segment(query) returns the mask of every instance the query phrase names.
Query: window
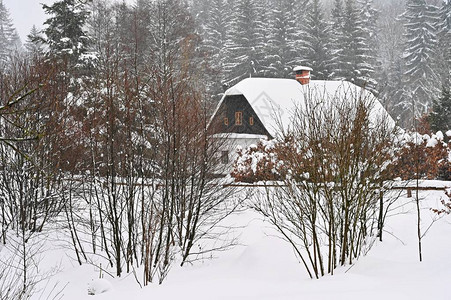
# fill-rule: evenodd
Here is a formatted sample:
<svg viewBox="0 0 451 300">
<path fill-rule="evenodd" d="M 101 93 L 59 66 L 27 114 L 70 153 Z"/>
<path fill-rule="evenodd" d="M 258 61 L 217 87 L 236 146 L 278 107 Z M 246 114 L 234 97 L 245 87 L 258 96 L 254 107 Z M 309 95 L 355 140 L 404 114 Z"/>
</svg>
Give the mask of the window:
<svg viewBox="0 0 451 300">
<path fill-rule="evenodd" d="M 238 111 L 239 112 L 235 112 L 235 125 L 242 125 L 242 112 Z"/>
<path fill-rule="evenodd" d="M 229 124 L 228 118 L 226 116 L 224 119 L 224 125 L 228 126 Z"/>
<path fill-rule="evenodd" d="M 226 164 L 230 163 L 229 162 L 229 155 L 228 151 L 222 151 L 221 154 L 221 163 Z"/>
<path fill-rule="evenodd" d="M 254 125 L 254 119 L 251 115 L 251 117 L 249 117 L 249 123 L 251 126 Z"/>
</svg>

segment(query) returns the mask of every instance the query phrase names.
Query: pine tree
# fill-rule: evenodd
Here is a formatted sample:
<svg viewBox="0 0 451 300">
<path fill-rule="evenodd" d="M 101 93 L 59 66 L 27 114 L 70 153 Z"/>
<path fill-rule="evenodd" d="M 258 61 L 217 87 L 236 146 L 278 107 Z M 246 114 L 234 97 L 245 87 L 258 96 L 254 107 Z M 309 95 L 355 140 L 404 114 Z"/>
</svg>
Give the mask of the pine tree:
<svg viewBox="0 0 451 300">
<path fill-rule="evenodd" d="M 405 36 L 406 42 L 403 56 L 405 64 L 404 79 L 405 97 L 409 102 L 403 103 L 404 109 L 410 111 L 411 117 L 415 118 L 420 116 L 429 110 L 432 100 L 438 93 L 435 84 L 437 81 L 437 75 L 433 68 L 433 58 L 436 54 L 436 47 L 437 43 L 436 30 L 434 26 L 437 22 L 437 8 L 427 4 L 425 0 L 408 0 L 406 4 L 406 10 L 402 16 L 405 20 Z"/>
<path fill-rule="evenodd" d="M 324 12 L 320 0 L 314 0 L 308 7 L 305 22 L 306 26 L 303 35 L 303 43 L 302 50 L 305 62 L 304 64 L 313 68 L 312 78 L 315 79 L 325 80 L 330 76 L 331 68 L 331 58 L 330 49 L 331 45 L 329 32 L 330 28 L 329 24 L 324 20 Z"/>
<path fill-rule="evenodd" d="M 334 6 L 331 13 L 331 68 L 330 79 L 344 79 L 344 75 L 342 71 L 342 63 L 341 58 L 346 45 L 344 43 L 344 11 L 343 4 L 342 0 L 334 0 Z"/>
<path fill-rule="evenodd" d="M 363 39 L 362 38 L 363 43 L 361 46 L 362 60 L 357 67 L 360 73 L 358 77 L 358 81 L 367 88 L 374 91 L 376 87 L 377 83 L 375 76 L 375 69 L 381 65 L 377 60 L 377 54 L 379 46 L 377 39 L 377 21 L 379 12 L 375 9 L 373 0 L 360 0 L 360 15 Z"/>
<path fill-rule="evenodd" d="M 209 16 L 210 12 L 210 5 L 212 1 L 206 0 L 193 0 L 188 2 L 189 4 L 189 10 L 193 17 L 201 23 L 203 23 L 203 20 L 207 20 Z M 145 0 L 143 1 L 147 1 L 149 0 Z"/>
<path fill-rule="evenodd" d="M 439 20 L 437 26 L 438 39 L 437 54 L 435 58 L 435 69 L 436 69 L 441 82 L 442 86 L 447 86 L 451 85 L 451 0 L 447 0 L 443 2 L 439 12 Z"/>
<path fill-rule="evenodd" d="M 68 58 L 69 65 L 74 66 L 82 55 L 86 53 L 89 42 L 86 32 L 84 31 L 84 27 L 89 14 L 85 9 L 85 5 L 83 1 L 71 0 L 60 0 L 55 2 L 50 6 L 43 4 L 43 8 L 48 16 L 50 17 L 43 23 L 48 26 L 43 30 L 46 36 L 45 41 L 49 48 L 49 55 L 61 58 Z"/>
<path fill-rule="evenodd" d="M 389 63 L 389 66 L 387 71 L 381 74 L 382 76 L 386 75 L 386 79 L 384 82 L 384 86 L 380 87 L 381 91 L 382 91 L 379 97 L 381 99 L 384 106 L 390 113 L 398 119 L 399 125 L 404 126 L 410 126 L 407 120 L 411 120 L 411 112 L 407 109 L 405 104 L 410 102 L 407 96 L 404 92 L 404 83 L 403 79 L 404 69 L 404 64 L 402 58 L 403 57 L 393 56 Z"/>
<path fill-rule="evenodd" d="M 226 53 L 228 60 L 224 67 L 226 77 L 225 84 L 230 86 L 247 77 L 256 76 L 262 73 L 262 68 L 261 63 L 263 59 L 263 50 L 264 44 L 262 24 L 259 17 L 259 12 L 263 13 L 264 9 L 261 9 L 261 1 L 253 0 L 238 0 L 233 3 L 231 21 L 231 29 L 229 33 L 226 45 Z"/>
<path fill-rule="evenodd" d="M 438 99 L 433 101 L 432 111 L 429 116 L 429 121 L 431 128 L 434 132 L 440 130 L 444 132 L 451 129 L 451 95 L 449 86 L 443 86 L 442 89 L 441 95 Z"/>
<path fill-rule="evenodd" d="M 398 104 L 405 102 L 403 99 L 403 84 L 402 80 L 403 68 L 402 50 L 403 40 L 403 26 L 402 19 L 397 17 L 404 11 L 404 3 L 388 2 L 378 9 L 380 9 L 378 24 L 377 41 L 378 60 L 381 64 L 375 75 L 378 82 L 377 90 L 379 99 L 386 109 L 393 117 L 398 118 L 406 112 L 404 108 Z"/>
<path fill-rule="evenodd" d="M 30 32 L 27 37 L 27 40 L 25 44 L 25 48 L 31 56 L 37 56 L 41 55 L 44 51 L 42 41 L 43 40 L 41 35 L 40 32 L 34 24 Z"/>
<path fill-rule="evenodd" d="M 271 10 L 269 14 L 269 29 L 268 40 L 265 49 L 265 58 L 263 66 L 264 71 L 264 76 L 286 78 L 290 76 L 294 67 L 300 63 L 299 54 L 300 48 L 299 44 L 300 36 L 300 30 L 297 24 L 297 16 L 298 12 L 295 1 L 285 0 L 278 0 L 272 2 Z"/>
<path fill-rule="evenodd" d="M 209 2 L 207 16 L 202 27 L 203 40 L 204 48 L 207 54 L 208 58 L 209 67 L 207 71 L 207 82 L 209 93 L 215 99 L 219 98 L 223 91 L 222 85 L 225 80 L 224 65 L 226 63 L 227 57 L 225 51 L 228 34 L 230 30 L 230 7 L 226 0 L 213 0 Z"/>
<path fill-rule="evenodd" d="M 269 42 L 270 31 L 270 27 L 268 25 L 268 21 L 270 18 L 270 8 L 272 4 L 271 0 L 262 0 L 258 1 L 255 1 L 256 18 L 255 22 L 256 30 L 256 39 L 255 39 L 258 51 L 256 56 L 258 60 L 257 76 L 264 76 L 264 70 L 267 65 L 265 61 L 266 54 L 264 49 Z"/>
<path fill-rule="evenodd" d="M 344 78 L 345 79 L 352 82 L 356 82 L 358 74 L 357 71 L 357 65 L 361 60 L 361 54 L 360 47 L 363 42 L 361 22 L 357 8 L 354 0 L 345 0 L 345 6 L 343 18 L 343 39 L 345 48 L 343 50 L 340 57 L 341 63 L 341 73 Z"/>
<path fill-rule="evenodd" d="M 332 72 L 331 78 L 336 79 L 343 79 L 374 90 L 376 83 L 374 78 L 375 58 L 376 55 L 371 47 L 374 47 L 375 30 L 368 24 L 374 23 L 376 19 L 375 9 L 374 11 L 371 1 L 365 1 L 360 5 L 354 0 L 345 0 L 343 8 L 341 0 L 336 0 L 334 8 L 332 12 L 333 20 Z"/>
<path fill-rule="evenodd" d="M 4 64 L 8 61 L 9 56 L 12 52 L 20 47 L 20 39 L 18 35 L 14 26 L 8 10 L 1 0 L 0 1 L 0 66 Z"/>
</svg>

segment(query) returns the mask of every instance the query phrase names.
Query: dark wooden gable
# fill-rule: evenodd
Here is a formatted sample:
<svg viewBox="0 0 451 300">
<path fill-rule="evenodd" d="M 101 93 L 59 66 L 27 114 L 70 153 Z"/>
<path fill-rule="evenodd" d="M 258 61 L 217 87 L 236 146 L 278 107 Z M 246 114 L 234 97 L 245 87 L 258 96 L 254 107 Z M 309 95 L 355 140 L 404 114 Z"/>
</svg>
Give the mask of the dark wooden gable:
<svg viewBox="0 0 451 300">
<path fill-rule="evenodd" d="M 215 133 L 237 133 L 252 134 L 265 135 L 269 138 L 272 138 L 257 115 L 252 107 L 243 95 L 229 95 L 225 97 L 213 119 L 211 124 Z M 241 112 L 241 124 L 237 124 L 237 117 L 240 117 Z"/>
</svg>

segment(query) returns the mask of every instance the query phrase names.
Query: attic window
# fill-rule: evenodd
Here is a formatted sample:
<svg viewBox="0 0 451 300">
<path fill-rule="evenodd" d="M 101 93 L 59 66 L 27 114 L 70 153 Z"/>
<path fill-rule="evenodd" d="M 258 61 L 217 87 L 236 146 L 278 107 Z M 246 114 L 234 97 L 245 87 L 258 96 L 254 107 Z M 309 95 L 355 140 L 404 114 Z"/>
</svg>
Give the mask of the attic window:
<svg viewBox="0 0 451 300">
<path fill-rule="evenodd" d="M 224 119 L 224 125 L 228 126 L 229 124 L 228 118 L 226 116 Z"/>
<path fill-rule="evenodd" d="M 235 113 L 235 125 L 242 125 L 242 112 L 240 111 L 236 112 Z"/>
<path fill-rule="evenodd" d="M 249 123 L 251 126 L 254 125 L 254 120 L 253 116 L 250 116 L 249 119 Z"/>
</svg>

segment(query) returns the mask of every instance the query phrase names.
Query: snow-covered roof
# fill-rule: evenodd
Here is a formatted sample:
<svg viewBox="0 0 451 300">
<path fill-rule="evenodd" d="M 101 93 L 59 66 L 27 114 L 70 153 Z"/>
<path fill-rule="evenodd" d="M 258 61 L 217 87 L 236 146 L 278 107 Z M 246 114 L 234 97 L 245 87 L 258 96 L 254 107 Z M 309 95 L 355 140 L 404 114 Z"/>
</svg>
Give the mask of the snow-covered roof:
<svg viewBox="0 0 451 300">
<path fill-rule="evenodd" d="M 237 133 L 215 133 L 217 134 L 213 134 L 212 137 L 217 138 L 224 139 L 222 138 L 237 139 L 247 139 L 245 140 L 254 139 L 258 140 L 263 139 L 267 139 L 267 136 L 265 135 L 257 134 Z"/>
<path fill-rule="evenodd" d="M 305 70 L 309 71 L 313 71 L 313 69 L 309 67 L 305 66 L 298 66 L 293 69 L 294 72 L 299 71 Z"/>
<path fill-rule="evenodd" d="M 357 97 L 375 102 L 371 113 L 372 119 L 387 118 L 394 128 L 395 123 L 380 103 L 370 92 L 347 81 L 329 81 L 311 80 L 309 84 L 302 85 L 297 81 L 293 79 L 253 78 L 247 78 L 227 90 L 217 107 L 217 112 L 226 97 L 232 95 L 243 95 L 248 101 L 255 111 L 261 121 L 271 135 L 276 136 L 282 127 L 286 130 L 292 122 L 291 121 L 294 109 L 303 105 L 305 97 L 309 99 L 316 97 L 327 100 L 336 99 L 351 100 Z"/>
</svg>

